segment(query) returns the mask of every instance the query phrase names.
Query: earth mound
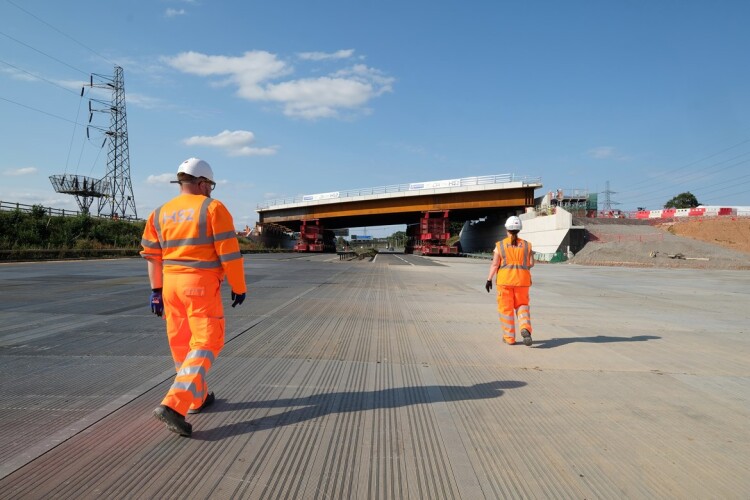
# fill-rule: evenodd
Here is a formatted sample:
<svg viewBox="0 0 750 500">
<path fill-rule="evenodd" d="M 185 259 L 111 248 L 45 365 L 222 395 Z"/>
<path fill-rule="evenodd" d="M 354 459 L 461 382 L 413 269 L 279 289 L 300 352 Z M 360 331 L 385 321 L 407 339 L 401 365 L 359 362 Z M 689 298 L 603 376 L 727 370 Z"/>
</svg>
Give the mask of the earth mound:
<svg viewBox="0 0 750 500">
<path fill-rule="evenodd" d="M 605 222 L 588 219 L 577 219 L 575 224 L 585 226 L 588 243 L 569 262 L 576 264 L 646 267 L 728 269 L 750 270 L 750 218 L 725 217 L 668 221 L 670 222 L 637 221 L 630 219 L 609 219 Z"/>
</svg>

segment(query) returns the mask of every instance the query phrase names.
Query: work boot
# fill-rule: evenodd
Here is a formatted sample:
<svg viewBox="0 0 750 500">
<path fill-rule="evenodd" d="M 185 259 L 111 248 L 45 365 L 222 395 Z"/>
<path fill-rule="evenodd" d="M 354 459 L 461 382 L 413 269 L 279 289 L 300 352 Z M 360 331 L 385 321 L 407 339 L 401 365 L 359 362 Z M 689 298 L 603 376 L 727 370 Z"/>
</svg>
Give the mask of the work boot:
<svg viewBox="0 0 750 500">
<path fill-rule="evenodd" d="M 153 411 L 153 415 L 159 420 L 165 423 L 167 429 L 182 436 L 191 437 L 192 429 L 192 425 L 185 420 L 185 417 L 169 407 L 164 405 L 160 405 Z"/>
<path fill-rule="evenodd" d="M 503 336 L 503 342 L 509 345 L 514 345 L 515 343 L 515 339 L 516 338 L 504 335 Z"/>
<path fill-rule="evenodd" d="M 200 407 L 196 408 L 192 408 L 188 410 L 187 414 L 195 414 L 199 413 L 213 403 L 215 399 L 214 393 L 210 392 Z"/>
<path fill-rule="evenodd" d="M 522 338 L 523 336 L 523 341 L 524 345 L 529 346 L 533 345 L 532 344 L 532 340 L 531 333 L 526 329 L 522 329 L 521 332 Z"/>
</svg>

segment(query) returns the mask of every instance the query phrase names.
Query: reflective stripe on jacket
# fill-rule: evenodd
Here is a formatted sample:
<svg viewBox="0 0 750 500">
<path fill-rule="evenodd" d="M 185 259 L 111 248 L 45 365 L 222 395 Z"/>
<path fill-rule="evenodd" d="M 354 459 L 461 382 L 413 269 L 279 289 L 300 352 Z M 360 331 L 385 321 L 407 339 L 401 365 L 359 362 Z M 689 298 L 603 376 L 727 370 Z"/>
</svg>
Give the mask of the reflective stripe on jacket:
<svg viewBox="0 0 750 500">
<path fill-rule="evenodd" d="M 164 273 L 187 272 L 194 270 L 216 273 L 220 279 L 226 275 L 233 290 L 237 293 L 245 293 L 244 261 L 239 248 L 232 217 L 226 208 L 220 201 L 201 195 L 181 194 L 155 210 L 150 214 L 145 227 L 141 243 L 143 250 L 141 254 L 144 258 L 162 261 Z"/>
<path fill-rule="evenodd" d="M 533 265 L 533 257 L 531 245 L 530 243 L 519 238 L 515 246 L 511 245 L 511 238 L 507 236 L 504 240 L 496 242 L 496 250 L 500 256 L 500 262 L 497 273 L 497 285 L 516 286 L 531 286 L 531 275 L 530 270 Z"/>
</svg>

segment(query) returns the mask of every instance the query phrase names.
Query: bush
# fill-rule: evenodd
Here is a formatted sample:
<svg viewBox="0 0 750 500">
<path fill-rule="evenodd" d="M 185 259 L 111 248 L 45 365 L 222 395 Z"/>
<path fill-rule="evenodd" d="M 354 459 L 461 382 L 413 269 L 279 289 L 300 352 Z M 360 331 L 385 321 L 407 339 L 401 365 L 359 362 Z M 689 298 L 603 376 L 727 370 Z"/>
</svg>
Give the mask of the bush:
<svg viewBox="0 0 750 500">
<path fill-rule="evenodd" d="M 139 247 L 145 222 L 141 221 L 136 222 L 94 218 L 86 214 L 70 217 L 48 216 L 42 207 L 34 206 L 30 212 L 22 212 L 18 210 L 0 212 L 0 249 L 4 250 L 37 248 L 44 249 L 103 249 L 108 248 L 135 249 Z"/>
</svg>

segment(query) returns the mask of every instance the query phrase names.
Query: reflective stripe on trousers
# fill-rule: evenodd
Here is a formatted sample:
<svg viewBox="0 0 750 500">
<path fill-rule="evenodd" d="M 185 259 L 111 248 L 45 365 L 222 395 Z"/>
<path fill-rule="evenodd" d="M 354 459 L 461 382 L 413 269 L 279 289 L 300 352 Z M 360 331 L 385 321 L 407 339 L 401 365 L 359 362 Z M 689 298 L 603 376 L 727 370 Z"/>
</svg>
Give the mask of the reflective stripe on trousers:
<svg viewBox="0 0 750 500">
<path fill-rule="evenodd" d="M 515 338 L 515 327 L 516 313 L 518 317 L 519 330 L 526 328 L 530 333 L 532 332 L 529 301 L 529 287 L 521 287 L 497 286 L 497 301 L 499 317 L 502 327 L 504 336 Z"/>
<path fill-rule="evenodd" d="M 206 377 L 223 346 L 225 325 L 220 294 L 220 281 L 215 274 L 195 272 L 191 273 L 164 273 L 163 296 L 168 339 L 177 372 L 175 379 L 162 403 L 183 415 L 190 409 L 200 407 L 208 393 Z"/>
</svg>

